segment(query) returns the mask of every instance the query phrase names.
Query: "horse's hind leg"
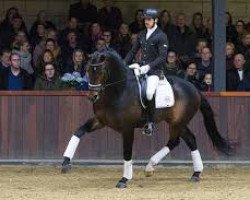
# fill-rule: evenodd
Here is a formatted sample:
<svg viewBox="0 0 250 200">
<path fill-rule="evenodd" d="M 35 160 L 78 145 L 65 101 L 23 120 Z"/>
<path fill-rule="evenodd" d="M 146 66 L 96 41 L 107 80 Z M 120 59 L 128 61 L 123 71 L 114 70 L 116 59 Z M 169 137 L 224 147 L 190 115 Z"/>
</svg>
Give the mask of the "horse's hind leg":
<svg viewBox="0 0 250 200">
<path fill-rule="evenodd" d="M 187 126 L 186 128 L 184 128 L 182 132 L 181 137 L 186 143 L 188 147 L 189 147 L 191 151 L 191 155 L 193 163 L 193 166 L 194 172 L 191 178 L 192 183 L 193 182 L 196 182 L 200 180 L 200 175 L 203 170 L 203 165 L 199 150 L 197 148 L 196 140 L 194 135 Z"/>
<path fill-rule="evenodd" d="M 175 126 L 170 126 L 169 131 L 170 129 L 170 138 L 166 146 L 165 146 L 159 151 L 151 157 L 149 162 L 146 166 L 145 171 L 145 175 L 148 177 L 153 175 L 154 170 L 154 166 L 156 166 L 163 158 L 167 156 L 169 152 L 175 148 L 175 147 L 179 145 L 180 141 L 180 139 L 178 135 L 181 131 L 181 130 L 179 127 Z"/>
<path fill-rule="evenodd" d="M 90 119 L 83 125 L 77 129 L 77 130 L 72 136 L 65 151 L 63 155 L 64 156 L 64 160 L 62 164 L 62 168 L 61 172 L 63 173 L 67 173 L 71 168 L 71 166 L 70 162 L 73 157 L 78 146 L 80 141 L 81 135 L 82 137 L 85 133 L 94 131 L 94 130 L 102 128 L 104 126 L 95 118 L 91 118 L 93 119 Z"/>
</svg>

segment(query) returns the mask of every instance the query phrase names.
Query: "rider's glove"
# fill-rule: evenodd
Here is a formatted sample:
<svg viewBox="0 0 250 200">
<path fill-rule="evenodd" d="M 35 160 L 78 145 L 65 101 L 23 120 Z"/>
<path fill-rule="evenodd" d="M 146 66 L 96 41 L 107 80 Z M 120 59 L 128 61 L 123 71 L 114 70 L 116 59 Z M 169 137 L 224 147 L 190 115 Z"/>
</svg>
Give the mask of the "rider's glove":
<svg viewBox="0 0 250 200">
<path fill-rule="evenodd" d="M 150 66 L 148 65 L 143 65 L 142 67 L 141 65 L 140 72 L 141 74 L 145 74 L 150 70 Z"/>
<path fill-rule="evenodd" d="M 140 65 L 138 63 L 134 63 L 128 66 L 130 69 L 140 69 Z"/>
</svg>

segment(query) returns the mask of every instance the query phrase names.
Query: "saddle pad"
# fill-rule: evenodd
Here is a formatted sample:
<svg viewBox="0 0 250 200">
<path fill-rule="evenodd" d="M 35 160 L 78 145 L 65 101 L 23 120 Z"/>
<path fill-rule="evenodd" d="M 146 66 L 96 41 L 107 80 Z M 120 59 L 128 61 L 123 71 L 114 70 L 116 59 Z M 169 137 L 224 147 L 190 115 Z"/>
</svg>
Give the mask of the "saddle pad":
<svg viewBox="0 0 250 200">
<path fill-rule="evenodd" d="M 164 78 L 164 79 L 159 81 L 159 83 L 156 90 L 155 99 L 155 107 L 158 108 L 172 107 L 173 106 L 175 102 L 174 95 L 172 87 L 165 77 Z"/>
</svg>

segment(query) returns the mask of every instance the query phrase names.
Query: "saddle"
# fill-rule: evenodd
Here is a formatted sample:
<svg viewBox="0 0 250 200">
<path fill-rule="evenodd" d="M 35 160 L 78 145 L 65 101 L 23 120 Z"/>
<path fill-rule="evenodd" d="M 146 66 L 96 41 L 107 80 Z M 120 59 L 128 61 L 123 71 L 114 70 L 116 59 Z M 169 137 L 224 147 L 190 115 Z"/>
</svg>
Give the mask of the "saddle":
<svg viewBox="0 0 250 200">
<path fill-rule="evenodd" d="M 164 77 L 160 79 L 154 96 L 155 100 L 155 107 L 157 108 L 161 108 L 172 107 L 174 104 L 175 103 L 173 90 L 171 85 L 170 84 L 167 80 L 165 76 L 162 76 Z M 146 96 L 147 82 L 147 76 L 145 75 L 141 76 L 140 76 L 138 80 L 138 84 L 141 103 L 144 109 L 146 108 L 147 102 L 148 101 Z"/>
</svg>

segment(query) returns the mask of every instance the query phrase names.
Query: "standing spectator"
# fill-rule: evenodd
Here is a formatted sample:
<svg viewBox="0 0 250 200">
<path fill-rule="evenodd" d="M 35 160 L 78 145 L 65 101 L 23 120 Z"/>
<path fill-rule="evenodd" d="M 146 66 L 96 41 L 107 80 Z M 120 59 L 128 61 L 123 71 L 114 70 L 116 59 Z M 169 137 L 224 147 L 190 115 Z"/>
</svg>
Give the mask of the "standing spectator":
<svg viewBox="0 0 250 200">
<path fill-rule="evenodd" d="M 129 28 L 131 33 L 139 33 L 141 31 L 145 28 L 143 16 L 143 11 L 142 9 L 138 9 L 135 14 L 135 18 L 133 22 L 129 24 Z"/>
<path fill-rule="evenodd" d="M 195 52 L 195 36 L 190 29 L 186 24 L 186 18 L 185 14 L 181 13 L 180 12 L 177 16 L 176 21 L 177 25 L 173 37 L 172 41 L 170 41 L 169 46 L 177 52 L 177 53 L 184 62 L 193 56 Z"/>
<path fill-rule="evenodd" d="M 60 78 L 56 72 L 54 65 L 50 63 L 46 64 L 45 64 L 43 72 L 45 73 L 41 76 L 38 76 L 35 83 L 34 89 L 37 90 L 61 90 L 63 87 L 63 85 L 60 79 Z"/>
<path fill-rule="evenodd" d="M 21 68 L 21 63 L 19 54 L 13 53 L 11 55 L 11 66 L 0 72 L 0 90 L 31 90 L 33 86 L 32 82 L 32 78 L 25 70 Z"/>
<path fill-rule="evenodd" d="M 30 52 L 30 45 L 28 41 L 24 42 L 20 45 L 20 50 L 14 50 L 13 52 L 17 53 L 20 57 L 21 65 L 20 67 L 25 70 L 26 70 L 27 73 L 31 75 L 32 73 L 33 75 L 34 71 L 32 65 L 32 56 Z"/>
<path fill-rule="evenodd" d="M 159 21 L 159 27 L 166 33 L 169 40 L 169 41 L 172 40 L 172 37 L 174 33 L 175 27 L 175 26 L 172 22 L 172 18 L 170 12 L 164 9 L 164 10 L 161 11 Z"/>
<path fill-rule="evenodd" d="M 109 29 L 114 32 L 116 32 L 121 24 L 123 20 L 122 18 L 122 14 L 119 8 L 114 6 L 113 5 L 113 1 L 111 0 L 103 0 L 104 5 L 105 6 L 98 10 L 99 16 L 99 20 L 101 24 L 105 29 Z"/>
<path fill-rule="evenodd" d="M 196 37 L 196 39 L 205 38 L 205 27 L 203 23 L 203 17 L 202 13 L 198 12 L 196 13 L 194 13 L 192 20 L 191 26 L 190 27 L 191 29 L 194 33 Z"/>
<path fill-rule="evenodd" d="M 226 72 L 226 87 L 227 91 L 250 91 L 250 72 L 247 70 L 246 70 L 244 66 L 246 61 L 243 54 L 236 54 L 234 57 L 234 67 Z"/>
<path fill-rule="evenodd" d="M 233 22 L 231 14 L 228 12 L 226 12 L 226 40 L 227 42 L 231 42 L 235 44 L 237 44 L 237 39 L 238 35 L 237 34 L 236 27 L 234 26 L 232 20 Z"/>
<path fill-rule="evenodd" d="M 19 12 L 17 8 L 16 7 L 12 7 L 8 9 L 6 13 L 6 15 L 3 21 L 1 22 L 0 27 L 0 31 L 8 29 L 10 27 L 11 27 L 12 22 L 13 18 L 13 16 L 17 15 L 18 13 L 19 15 Z"/>
<path fill-rule="evenodd" d="M 77 18 L 81 26 L 85 29 L 85 27 L 88 27 L 90 23 L 91 23 L 98 20 L 98 14 L 96 6 L 92 4 L 90 0 L 80 0 L 79 2 L 74 4 L 70 5 L 69 14 L 69 18 L 72 17 L 73 17 Z"/>
<path fill-rule="evenodd" d="M 9 49 L 4 49 L 1 51 L 0 60 L 1 58 L 0 67 L 0 71 L 4 69 L 9 67 L 11 65 L 10 58 L 11 54 L 11 50 Z"/>
</svg>

